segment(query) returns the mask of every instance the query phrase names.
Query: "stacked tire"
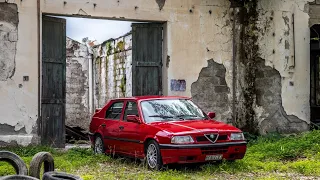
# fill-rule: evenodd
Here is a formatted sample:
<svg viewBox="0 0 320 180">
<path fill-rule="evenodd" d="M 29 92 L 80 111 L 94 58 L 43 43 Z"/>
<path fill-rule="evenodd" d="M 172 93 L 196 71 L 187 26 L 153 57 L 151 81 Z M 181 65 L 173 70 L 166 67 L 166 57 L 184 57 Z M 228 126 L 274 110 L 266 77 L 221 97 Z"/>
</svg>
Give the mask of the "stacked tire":
<svg viewBox="0 0 320 180">
<path fill-rule="evenodd" d="M 52 155 L 48 152 L 40 152 L 33 156 L 31 163 L 30 161 L 30 166 L 29 171 L 23 159 L 16 154 L 12 152 L 8 151 L 0 151 L 0 161 L 3 161 L 8 163 L 15 168 L 16 175 L 11 175 L 0 177 L 0 180 L 40 180 L 40 173 L 42 165 L 43 165 L 44 173 L 42 177 L 42 180 L 61 180 L 65 179 L 72 180 L 83 180 L 79 177 L 74 175 L 61 172 L 56 172 L 54 166 L 54 159 Z"/>
</svg>

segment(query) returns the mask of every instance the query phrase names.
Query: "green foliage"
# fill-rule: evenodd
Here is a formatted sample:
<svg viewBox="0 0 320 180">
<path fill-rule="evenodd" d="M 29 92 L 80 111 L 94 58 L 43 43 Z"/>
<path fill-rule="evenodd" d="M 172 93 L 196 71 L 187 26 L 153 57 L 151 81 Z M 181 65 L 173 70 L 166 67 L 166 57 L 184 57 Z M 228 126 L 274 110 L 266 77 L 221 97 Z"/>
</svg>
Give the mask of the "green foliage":
<svg viewBox="0 0 320 180">
<path fill-rule="evenodd" d="M 112 51 L 112 49 L 111 42 L 107 42 L 106 44 L 107 56 L 111 55 Z"/>
<path fill-rule="evenodd" d="M 303 175 L 312 176 L 320 176 L 320 131 L 312 131 L 296 135 L 285 136 L 275 133 L 257 137 L 250 141 L 245 158 L 234 162 L 227 162 L 191 166 L 184 166 L 180 165 L 163 171 L 150 171 L 143 164 L 138 161 L 122 158 L 114 158 L 103 155 L 94 155 L 91 149 L 84 149 L 76 148 L 68 150 L 67 152 L 46 147 L 26 147 L 8 148 L 5 150 L 13 151 L 22 157 L 27 164 L 29 164 L 33 155 L 40 151 L 48 151 L 52 153 L 54 157 L 57 170 L 79 175 L 85 180 L 102 179 L 189 179 L 211 179 L 216 176 L 219 179 L 227 179 L 232 176 L 238 177 L 241 179 L 293 179 L 285 175 L 280 177 L 278 173 L 285 173 L 294 174 L 294 179 Z M 14 173 L 13 168 L 6 163 L 0 161 L 0 176 Z"/>
<path fill-rule="evenodd" d="M 115 48 L 115 52 L 119 52 L 120 50 L 120 52 L 125 50 L 125 45 L 124 41 L 119 41 L 116 46 Z"/>
<path fill-rule="evenodd" d="M 125 73 L 121 80 L 121 83 L 119 87 L 123 95 L 124 96 L 125 96 L 126 88 L 126 84 Z"/>
</svg>

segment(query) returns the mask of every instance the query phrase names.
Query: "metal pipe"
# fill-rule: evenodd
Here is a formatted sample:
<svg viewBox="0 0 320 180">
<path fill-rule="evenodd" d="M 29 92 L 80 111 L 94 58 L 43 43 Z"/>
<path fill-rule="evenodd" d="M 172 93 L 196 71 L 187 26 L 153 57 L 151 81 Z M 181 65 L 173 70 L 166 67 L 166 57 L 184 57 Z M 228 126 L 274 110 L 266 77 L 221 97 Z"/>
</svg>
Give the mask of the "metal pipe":
<svg viewBox="0 0 320 180">
<path fill-rule="evenodd" d="M 88 81 L 89 85 L 89 108 L 91 115 L 94 113 L 93 110 L 93 61 L 92 63 L 93 59 L 91 53 L 89 56 L 89 83 Z"/>
<path fill-rule="evenodd" d="M 41 137 L 42 127 L 41 104 L 41 48 L 40 44 L 41 44 L 40 28 L 41 19 L 40 4 L 40 0 L 37 0 L 37 34 L 38 42 L 37 40 L 38 58 L 38 128 L 37 132 L 40 137 Z"/>
</svg>

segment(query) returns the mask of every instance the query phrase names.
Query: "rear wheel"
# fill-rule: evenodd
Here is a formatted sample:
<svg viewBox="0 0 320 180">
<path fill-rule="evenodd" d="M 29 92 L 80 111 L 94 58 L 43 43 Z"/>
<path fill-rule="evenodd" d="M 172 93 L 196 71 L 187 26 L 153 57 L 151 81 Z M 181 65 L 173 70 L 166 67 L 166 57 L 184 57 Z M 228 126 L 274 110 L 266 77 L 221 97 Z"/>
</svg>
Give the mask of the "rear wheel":
<svg viewBox="0 0 320 180">
<path fill-rule="evenodd" d="M 148 144 L 147 148 L 146 149 L 146 162 L 149 168 L 155 170 L 159 170 L 161 169 L 163 165 L 162 161 L 162 157 L 160 151 L 158 143 L 155 140 L 151 140 Z"/>
<path fill-rule="evenodd" d="M 97 154 L 104 154 L 105 152 L 105 147 L 102 139 L 101 136 L 96 136 L 94 144 L 94 153 Z"/>
</svg>

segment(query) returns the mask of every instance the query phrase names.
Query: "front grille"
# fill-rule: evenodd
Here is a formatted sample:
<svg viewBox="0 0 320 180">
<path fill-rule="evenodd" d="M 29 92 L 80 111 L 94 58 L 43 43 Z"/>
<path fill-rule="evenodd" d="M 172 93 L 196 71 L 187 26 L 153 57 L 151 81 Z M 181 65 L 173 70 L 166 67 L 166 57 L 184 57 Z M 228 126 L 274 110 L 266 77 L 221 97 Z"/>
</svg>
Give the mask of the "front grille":
<svg viewBox="0 0 320 180">
<path fill-rule="evenodd" d="M 205 142 L 210 141 L 204 136 L 200 136 L 196 137 L 197 142 Z M 228 136 L 226 135 L 219 135 L 217 141 L 223 140 L 227 140 L 228 138 Z"/>
<path fill-rule="evenodd" d="M 217 148 L 207 147 L 205 148 L 201 148 L 202 155 L 203 154 L 207 155 L 216 154 L 222 154 L 227 152 L 228 151 L 228 147 Z"/>
<path fill-rule="evenodd" d="M 208 141 L 208 139 L 204 136 L 200 136 L 196 137 L 197 142 Z"/>
</svg>

